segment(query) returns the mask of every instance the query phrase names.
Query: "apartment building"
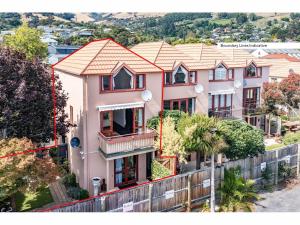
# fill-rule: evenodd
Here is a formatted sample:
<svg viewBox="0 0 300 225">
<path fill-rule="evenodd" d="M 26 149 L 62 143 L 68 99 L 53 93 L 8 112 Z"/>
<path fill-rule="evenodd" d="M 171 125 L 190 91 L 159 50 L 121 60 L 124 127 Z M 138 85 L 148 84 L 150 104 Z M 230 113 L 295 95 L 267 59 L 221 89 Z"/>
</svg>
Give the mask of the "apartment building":
<svg viewBox="0 0 300 225">
<path fill-rule="evenodd" d="M 110 39 L 105 39 L 91 42 L 54 66 L 54 72 L 58 74 L 64 89 L 69 95 L 67 110 L 71 122 L 74 126 L 69 133 L 67 139 L 67 144 L 76 138 L 80 145 L 69 147 L 69 156 L 71 169 L 76 175 L 81 187 L 86 189 L 93 193 L 93 181 L 102 180 L 101 191 L 108 191 L 144 182 L 151 174 L 151 162 L 155 151 L 153 147 L 155 132 L 146 128 L 146 120 L 158 114 L 162 106 L 162 70 L 158 67 Z"/>
<path fill-rule="evenodd" d="M 165 73 L 164 78 L 164 110 L 179 110 L 190 113 L 200 113 L 207 114 L 208 102 L 208 71 L 215 66 L 212 64 L 203 63 L 180 51 L 176 48 L 163 41 L 157 42 L 141 43 L 133 47 L 132 50 L 163 69 Z"/>
<path fill-rule="evenodd" d="M 265 130 L 267 129 L 267 122 L 265 116 L 259 110 L 261 103 L 261 94 L 263 83 L 268 81 L 269 71 L 270 66 L 265 60 L 257 59 L 246 51 L 237 49 L 223 49 L 216 46 L 211 46 L 203 44 L 184 44 L 174 46 L 182 52 L 190 56 L 204 64 L 215 65 L 208 72 L 208 114 L 211 116 L 215 116 L 225 118 L 231 117 L 245 120 L 252 125 Z"/>
<path fill-rule="evenodd" d="M 199 44 L 193 44 L 172 46 L 165 42 L 158 42 L 142 43 L 135 46 L 130 50 L 109 39 L 91 42 L 54 66 L 54 72 L 58 74 L 65 90 L 69 96 L 67 108 L 72 128 L 67 137 L 67 144 L 75 138 L 81 143 L 68 149 L 71 169 L 77 176 L 80 186 L 94 193 L 93 181 L 98 180 L 102 181 L 101 191 L 107 191 L 125 187 L 143 182 L 151 177 L 151 163 L 155 151 L 154 146 L 155 132 L 145 127 L 147 120 L 158 115 L 161 110 L 179 110 L 190 113 L 200 113 L 219 117 L 244 119 L 251 124 L 264 129 L 266 125 L 265 116 L 257 111 L 261 102 L 260 96 L 263 82 L 268 81 L 269 67 L 263 60 L 249 59 L 240 52 L 222 52 L 215 47 Z"/>
</svg>

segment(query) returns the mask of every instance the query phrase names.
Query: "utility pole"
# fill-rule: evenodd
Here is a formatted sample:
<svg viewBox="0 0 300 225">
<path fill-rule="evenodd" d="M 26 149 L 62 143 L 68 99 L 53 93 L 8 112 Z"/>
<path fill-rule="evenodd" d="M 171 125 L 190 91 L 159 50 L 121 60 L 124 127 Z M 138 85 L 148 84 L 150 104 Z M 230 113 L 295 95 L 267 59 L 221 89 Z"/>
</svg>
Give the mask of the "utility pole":
<svg viewBox="0 0 300 225">
<path fill-rule="evenodd" d="M 211 163 L 211 183 L 210 181 L 211 185 L 211 197 L 210 206 L 211 212 L 215 212 L 215 185 L 214 180 L 215 182 L 214 174 L 215 176 L 214 171 L 215 173 L 214 158 L 215 155 L 214 150 L 214 146 L 212 146 Z M 214 139 L 215 134 L 217 130 L 217 128 L 213 128 L 214 129 L 211 129 L 212 136 Z"/>
</svg>

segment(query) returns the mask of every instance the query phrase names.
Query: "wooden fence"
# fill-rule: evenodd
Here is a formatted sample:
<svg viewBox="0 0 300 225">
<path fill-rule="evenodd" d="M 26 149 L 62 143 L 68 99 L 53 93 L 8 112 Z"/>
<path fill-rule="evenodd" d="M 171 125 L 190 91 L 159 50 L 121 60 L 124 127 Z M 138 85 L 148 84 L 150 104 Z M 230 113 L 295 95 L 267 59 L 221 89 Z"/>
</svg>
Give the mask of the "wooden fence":
<svg viewBox="0 0 300 225">
<path fill-rule="evenodd" d="M 205 169 L 193 171 L 188 173 L 181 174 L 168 178 L 120 191 L 73 204 L 63 207 L 49 210 L 55 212 L 125 212 L 129 211 L 138 212 L 147 212 L 170 211 L 185 206 L 189 206 L 193 203 L 203 201 L 210 198 L 210 167 Z M 247 179 L 254 179 L 258 185 L 262 180 L 262 170 L 267 167 L 270 171 L 270 175 L 272 175 L 272 181 L 275 185 L 281 179 L 279 175 L 279 165 L 284 162 L 286 166 L 292 169 L 294 175 L 299 176 L 299 157 L 300 151 L 297 144 L 270 151 L 268 151 L 256 157 L 233 161 L 226 162 L 220 167 L 215 167 L 215 185 L 216 189 L 220 186 L 224 176 L 224 170 L 237 167 L 241 167 L 241 176 Z"/>
</svg>

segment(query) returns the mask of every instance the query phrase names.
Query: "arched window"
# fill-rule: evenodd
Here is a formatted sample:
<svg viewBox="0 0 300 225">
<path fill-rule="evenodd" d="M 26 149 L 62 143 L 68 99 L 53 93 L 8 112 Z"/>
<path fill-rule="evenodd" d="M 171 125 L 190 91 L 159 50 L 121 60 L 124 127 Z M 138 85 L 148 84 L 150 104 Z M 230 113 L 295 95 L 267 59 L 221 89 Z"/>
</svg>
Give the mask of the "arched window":
<svg viewBox="0 0 300 225">
<path fill-rule="evenodd" d="M 113 89 L 116 90 L 125 89 L 129 89 L 133 88 L 133 74 L 129 72 L 126 68 L 123 67 L 117 74 L 113 75 Z"/>
<path fill-rule="evenodd" d="M 255 65 L 253 64 L 249 65 L 246 69 L 246 77 L 256 77 L 257 75 L 257 70 Z"/>
<path fill-rule="evenodd" d="M 221 63 L 215 70 L 215 80 L 226 80 L 227 78 L 227 70 Z"/>
<path fill-rule="evenodd" d="M 181 66 L 177 68 L 178 69 L 173 72 L 173 84 L 177 84 L 186 83 L 188 82 L 188 71 L 183 67 Z"/>
</svg>

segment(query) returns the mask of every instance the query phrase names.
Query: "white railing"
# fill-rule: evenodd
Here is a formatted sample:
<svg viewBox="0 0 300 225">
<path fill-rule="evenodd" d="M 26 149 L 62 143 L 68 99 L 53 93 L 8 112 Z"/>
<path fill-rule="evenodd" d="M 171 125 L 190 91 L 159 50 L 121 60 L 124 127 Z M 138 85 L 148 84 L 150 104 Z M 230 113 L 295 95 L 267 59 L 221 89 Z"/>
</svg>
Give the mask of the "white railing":
<svg viewBox="0 0 300 225">
<path fill-rule="evenodd" d="M 107 137 L 99 131 L 99 137 L 98 135 L 99 143 L 100 150 L 107 154 L 111 154 L 116 153 L 132 151 L 136 149 L 150 147 L 154 146 L 154 143 L 155 131 L 151 129 L 145 129 L 144 131 L 137 133 Z"/>
</svg>

